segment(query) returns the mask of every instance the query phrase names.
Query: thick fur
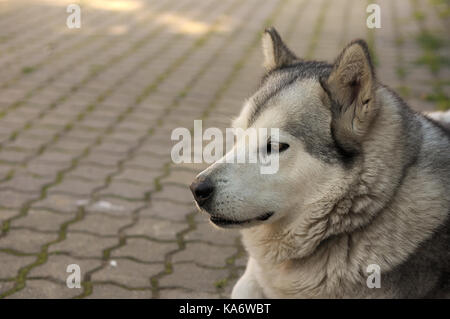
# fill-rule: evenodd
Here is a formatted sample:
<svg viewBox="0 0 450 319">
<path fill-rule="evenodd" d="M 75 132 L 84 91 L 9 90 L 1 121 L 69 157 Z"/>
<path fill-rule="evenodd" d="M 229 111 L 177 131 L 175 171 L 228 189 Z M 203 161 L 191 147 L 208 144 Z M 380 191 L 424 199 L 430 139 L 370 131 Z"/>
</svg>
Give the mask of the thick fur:
<svg viewBox="0 0 450 319">
<path fill-rule="evenodd" d="M 435 121 L 413 111 L 393 91 L 377 81 L 366 43 L 361 40 L 350 43 L 332 64 L 300 60 L 288 49 L 274 29 L 269 29 L 263 40 L 267 72 L 258 91 L 247 101 L 240 115 L 234 122 L 236 127 L 280 127 L 280 141 L 291 146 L 280 155 L 280 171 L 272 176 L 259 176 L 256 164 L 236 165 L 219 161 L 200 174 L 199 178 L 208 178 L 216 185 L 214 196 L 202 209 L 212 215 L 237 221 L 249 221 L 241 226 L 243 242 L 250 256 L 246 271 L 233 289 L 232 298 L 405 298 L 450 297 L 450 133 Z M 375 263 L 381 268 L 381 288 L 368 288 L 367 283 L 367 266 Z M 256 218 L 266 211 L 274 213 L 265 221 Z"/>
</svg>

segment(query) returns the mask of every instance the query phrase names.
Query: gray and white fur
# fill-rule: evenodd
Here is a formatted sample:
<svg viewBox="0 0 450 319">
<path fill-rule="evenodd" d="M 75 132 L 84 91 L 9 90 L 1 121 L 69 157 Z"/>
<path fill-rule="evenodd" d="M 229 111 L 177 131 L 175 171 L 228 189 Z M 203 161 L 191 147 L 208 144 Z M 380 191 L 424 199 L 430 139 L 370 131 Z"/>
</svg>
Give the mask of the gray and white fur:
<svg viewBox="0 0 450 319">
<path fill-rule="evenodd" d="M 232 298 L 411 298 L 450 297 L 450 132 L 437 122 L 409 108 L 397 94 L 377 80 L 367 45 L 362 39 L 351 42 L 332 63 L 302 60 L 288 49 L 275 29 L 271 28 L 264 33 L 263 40 L 266 73 L 256 93 L 247 100 L 240 114 L 234 121 L 234 126 L 244 128 L 280 128 L 279 141 L 266 141 L 279 150 L 279 171 L 272 175 L 259 174 L 258 164 L 230 164 L 221 159 L 198 175 L 191 188 L 201 210 L 207 212 L 212 222 L 222 228 L 240 228 L 244 245 L 249 255 L 247 269 L 234 288 Z M 369 264 L 379 265 L 381 272 L 381 288 L 369 288 L 366 283 Z M 256 147 L 267 147 L 265 141 Z"/>
</svg>

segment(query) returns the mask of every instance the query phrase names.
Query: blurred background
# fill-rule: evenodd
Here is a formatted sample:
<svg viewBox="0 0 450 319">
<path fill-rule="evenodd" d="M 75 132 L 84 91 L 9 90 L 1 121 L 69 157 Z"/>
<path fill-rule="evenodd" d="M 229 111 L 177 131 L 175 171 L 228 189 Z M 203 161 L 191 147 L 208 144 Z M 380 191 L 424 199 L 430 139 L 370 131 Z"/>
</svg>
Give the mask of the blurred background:
<svg viewBox="0 0 450 319">
<path fill-rule="evenodd" d="M 379 79 L 394 89 L 417 111 L 450 109 L 449 0 L 389 0 L 369 2 L 356 0 L 99 0 L 80 1 L 50 0 L 0 0 L 0 298 L 226 298 L 245 267 L 246 256 L 236 231 L 219 231 L 209 224 L 206 217 L 196 213 L 188 186 L 204 165 L 173 165 L 170 155 L 172 129 L 179 127 L 192 128 L 194 119 L 203 119 L 203 127 L 229 127 L 231 118 L 237 115 L 244 100 L 253 92 L 263 72 L 260 39 L 265 27 L 273 25 L 297 55 L 306 59 L 333 60 L 347 42 L 355 38 L 366 38 L 375 59 Z M 372 2 L 381 7 L 381 29 L 370 29 L 366 27 L 367 7 Z M 80 265 L 82 287 L 69 289 L 66 284 L 67 265 Z M 66 22 L 71 13 L 66 11 L 69 4 L 77 4 L 81 7 L 80 28 L 69 28 Z"/>
</svg>

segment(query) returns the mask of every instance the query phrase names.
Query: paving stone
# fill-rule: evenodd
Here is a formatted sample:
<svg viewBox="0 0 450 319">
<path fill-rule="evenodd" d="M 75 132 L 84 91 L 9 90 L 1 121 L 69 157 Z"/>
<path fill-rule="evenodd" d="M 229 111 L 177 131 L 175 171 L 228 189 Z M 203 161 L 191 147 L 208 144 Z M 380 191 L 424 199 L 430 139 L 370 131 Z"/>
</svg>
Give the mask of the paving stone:
<svg viewBox="0 0 450 319">
<path fill-rule="evenodd" d="M 52 181 L 51 177 L 40 177 L 34 176 L 30 174 L 18 173 L 16 172 L 12 178 L 6 182 L 0 185 L 0 189 L 3 188 L 9 188 L 23 192 L 29 192 L 40 193 L 43 187 L 47 184 Z"/>
<path fill-rule="evenodd" d="M 93 180 L 105 180 L 108 175 L 112 174 L 115 170 L 114 168 L 98 166 L 96 165 L 78 165 L 75 169 L 70 172 L 66 177 L 69 179 L 72 177 L 76 177 Z"/>
<path fill-rule="evenodd" d="M 159 297 L 162 299 L 220 299 L 220 295 L 218 293 L 204 292 L 192 291 L 185 289 L 162 289 L 159 293 Z"/>
<path fill-rule="evenodd" d="M 95 180 L 89 181 L 78 179 L 73 179 L 69 180 L 64 180 L 60 183 L 51 188 L 48 192 L 49 195 L 56 193 L 65 193 L 72 194 L 75 196 L 83 197 L 87 197 L 94 192 L 95 189 L 101 187 L 104 183 L 100 180 Z"/>
<path fill-rule="evenodd" d="M 154 194 L 153 198 L 155 199 L 168 200 L 188 205 L 194 203 L 193 197 L 189 187 L 164 183 L 161 184 L 163 188 L 159 193 Z"/>
<path fill-rule="evenodd" d="M 199 267 L 193 264 L 180 264 L 176 265 L 173 265 L 173 273 L 163 277 L 159 280 L 159 287 L 182 287 L 204 293 L 212 293 L 216 292 L 216 284 L 228 277 L 228 270 L 213 270 Z M 183 274 L 185 275 L 178 275 Z"/>
<path fill-rule="evenodd" d="M 144 219 L 140 219 L 138 223 L 132 227 L 126 229 L 125 233 L 128 235 L 144 235 L 164 240 L 176 240 L 176 234 L 188 228 L 188 223 L 175 223 L 169 220 L 163 220 L 151 218 L 146 218 Z"/>
<path fill-rule="evenodd" d="M 103 250 L 110 247 L 114 246 L 118 240 L 114 238 L 104 238 L 87 234 L 72 233 L 68 232 L 66 238 L 64 241 L 57 243 L 51 246 L 48 251 L 51 253 L 54 252 L 63 252 L 71 254 L 71 256 L 94 257 L 101 258 L 103 255 Z"/>
<path fill-rule="evenodd" d="M 202 241 L 206 242 L 219 244 L 224 245 L 233 245 L 237 242 L 235 241 L 241 236 L 237 230 L 226 230 L 218 228 L 208 221 L 208 216 L 203 216 L 207 214 L 203 214 L 200 216 L 201 220 L 206 222 L 196 223 L 196 229 L 191 231 L 184 236 L 186 241 Z"/>
<path fill-rule="evenodd" d="M 86 212 L 96 214 L 106 215 L 110 216 L 110 215 L 118 217 L 129 218 L 133 212 L 145 206 L 145 203 L 137 201 L 131 201 L 118 198 L 106 198 L 99 196 L 97 200 L 91 203 L 85 207 Z"/>
<path fill-rule="evenodd" d="M 159 217 L 163 219 L 178 221 L 185 221 L 188 214 L 189 214 L 197 210 L 193 205 L 188 205 L 170 202 L 163 200 L 152 199 L 150 202 L 149 207 L 145 209 L 140 212 L 140 216 L 144 218 L 147 217 Z"/>
<path fill-rule="evenodd" d="M 171 170 L 169 176 L 166 177 L 161 180 L 164 182 L 175 183 L 189 187 L 190 185 L 194 180 L 197 174 L 197 173 L 193 171 L 179 170 Z"/>
<path fill-rule="evenodd" d="M 71 164 L 69 163 L 53 163 L 37 160 L 31 160 L 28 164 L 26 168 L 26 172 L 35 175 L 43 177 L 48 177 L 54 179 L 58 173 L 58 172 L 68 168 Z"/>
<path fill-rule="evenodd" d="M 149 299 L 153 296 L 150 289 L 146 290 L 137 290 L 125 289 L 114 285 L 108 284 L 95 284 L 93 288 L 93 293 L 86 298 L 89 299 Z"/>
<path fill-rule="evenodd" d="M 13 217 L 14 216 L 18 215 L 18 214 L 17 210 L 9 209 L 0 209 L 0 223 L 1 223 L 6 220 Z"/>
<path fill-rule="evenodd" d="M 39 253 L 43 245 L 56 239 L 57 238 L 57 234 L 40 233 L 24 229 L 15 229 L 9 231 L 8 235 L 0 239 L 0 248 L 4 248 L 13 249 L 23 253 Z"/>
<path fill-rule="evenodd" d="M 123 154 L 117 154 L 101 152 L 94 150 L 93 151 L 89 153 L 89 155 L 84 158 L 83 159 L 79 164 L 94 163 L 101 165 L 117 166 L 119 162 L 123 157 Z"/>
<path fill-rule="evenodd" d="M 144 262 L 163 262 L 166 254 L 179 248 L 176 243 L 163 243 L 141 238 L 127 238 L 126 245 L 114 250 L 112 253 L 112 257 L 132 257 Z"/>
<path fill-rule="evenodd" d="M 105 268 L 97 272 L 92 275 L 92 281 L 96 282 L 112 281 L 126 286 L 131 288 L 134 287 L 151 287 L 150 278 L 163 271 L 164 271 L 164 264 L 144 264 L 126 260 L 117 260 L 117 265 L 113 266 L 109 265 Z"/>
<path fill-rule="evenodd" d="M 155 178 L 156 178 L 162 175 L 162 172 L 157 170 L 149 170 L 130 168 L 125 168 L 122 172 L 114 177 L 115 180 L 120 180 L 133 181 L 139 183 L 150 184 L 154 183 Z"/>
<path fill-rule="evenodd" d="M 74 264 L 80 266 L 80 271 L 81 279 L 87 273 L 101 266 L 103 262 L 99 259 L 84 259 L 62 255 L 50 255 L 45 263 L 39 266 L 34 268 L 29 272 L 27 277 L 31 279 L 42 278 L 48 277 L 49 278 L 55 279 L 60 282 L 65 283 L 67 279 L 73 272 L 67 272 L 68 266 Z"/>
<path fill-rule="evenodd" d="M 0 294 L 10 290 L 14 288 L 15 283 L 10 281 L 4 282 L 6 281 L 0 281 Z"/>
<path fill-rule="evenodd" d="M 121 218 L 119 219 L 101 215 L 97 214 L 88 214 L 82 220 L 76 223 L 71 225 L 70 230 L 72 232 L 81 231 L 85 231 L 93 233 L 98 235 L 105 236 L 117 236 L 120 229 L 121 228 L 131 223 L 133 219 L 125 219 Z"/>
<path fill-rule="evenodd" d="M 25 153 L 27 152 L 13 150 L 11 149 L 4 149 L 0 154 L 0 161 L 11 162 L 15 163 L 19 162 L 23 162 L 29 154 Z"/>
<path fill-rule="evenodd" d="M 30 209 L 26 217 L 17 219 L 12 221 L 11 228 L 22 227 L 30 228 L 45 232 L 59 232 L 61 224 L 70 220 L 74 218 L 76 215 L 66 214 L 58 214 L 46 210 L 42 210 Z"/>
<path fill-rule="evenodd" d="M 55 211 L 66 213 L 71 213 L 76 212 L 79 208 L 79 204 L 76 204 L 81 200 L 86 199 L 80 196 L 64 194 L 50 194 L 44 199 L 34 203 L 32 207 L 37 208 L 46 208 L 51 209 Z M 0 195 L 1 197 L 1 192 Z"/>
<path fill-rule="evenodd" d="M 155 155 L 151 156 L 146 154 L 140 154 L 138 153 L 137 155 L 133 157 L 130 161 L 127 162 L 127 166 L 132 167 L 134 166 L 147 168 L 152 169 L 162 169 L 164 165 L 168 162 L 168 158 L 164 156 L 159 156 Z"/>
<path fill-rule="evenodd" d="M 36 260 L 36 256 L 19 256 L 13 255 L 8 253 L 0 252 L 0 258 L 2 265 L 0 268 L 0 278 L 4 279 L 5 278 L 13 278 L 17 276 L 18 270 L 32 263 Z M 2 283 L 0 280 L 0 292 L 1 290 Z M 0 243 L 1 245 L 1 240 Z"/>
<path fill-rule="evenodd" d="M 133 200 L 144 200 L 146 194 L 153 190 L 154 190 L 155 186 L 153 181 L 149 181 L 148 184 L 140 184 L 140 185 L 129 182 L 122 181 L 114 179 L 110 185 L 103 189 L 99 192 L 100 196 L 115 196 Z"/>
<path fill-rule="evenodd" d="M 65 285 L 61 284 L 57 284 L 47 280 L 27 280 L 25 288 L 19 291 L 8 297 L 8 298 L 13 299 L 62 299 L 73 298 L 81 293 L 81 289 L 73 288 L 74 289 L 69 288 Z"/>
<path fill-rule="evenodd" d="M 176 264 L 177 263 L 192 262 L 205 266 L 218 267 L 222 267 L 226 266 L 226 260 L 230 257 L 236 253 L 237 249 L 233 247 L 222 247 L 201 243 L 188 243 L 183 251 L 178 252 L 172 256 L 172 262 Z"/>
</svg>

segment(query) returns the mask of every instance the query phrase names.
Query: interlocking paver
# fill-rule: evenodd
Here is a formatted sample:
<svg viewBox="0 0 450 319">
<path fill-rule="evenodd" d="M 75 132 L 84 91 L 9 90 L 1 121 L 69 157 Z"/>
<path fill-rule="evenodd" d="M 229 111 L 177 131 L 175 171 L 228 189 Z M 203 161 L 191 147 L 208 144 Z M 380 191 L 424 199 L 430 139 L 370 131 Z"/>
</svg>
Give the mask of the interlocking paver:
<svg viewBox="0 0 450 319">
<path fill-rule="evenodd" d="M 292 48 L 302 57 L 331 60 L 349 40 L 358 37 L 366 38 L 376 55 L 379 78 L 399 92 L 417 110 L 429 110 L 449 103 L 448 66 L 444 63 L 437 73 L 430 63 L 419 63 L 425 54 L 448 56 L 448 21 L 437 14 L 441 7 L 435 7 L 425 0 L 376 1 L 382 8 L 382 28 L 372 31 L 366 28 L 366 2 L 353 0 L 272 0 L 268 1 L 248 0 L 169 1 L 141 0 L 139 9 L 111 10 L 86 3 L 83 7 L 82 29 L 69 30 L 65 25 L 67 0 L 57 2 L 24 0 L 10 2 L 5 12 L 0 13 L 0 64 L 2 71 L 0 82 L 0 250 L 0 297 L 25 298 L 75 297 L 102 298 L 227 298 L 237 278 L 244 270 L 247 257 L 240 245 L 238 232 L 219 230 L 210 225 L 206 214 L 197 213 L 188 186 L 197 174 L 206 167 L 206 163 L 174 164 L 171 160 L 171 131 L 178 127 L 192 128 L 194 119 L 204 119 L 203 127 L 215 126 L 224 129 L 238 113 L 244 100 L 255 88 L 262 73 L 261 32 L 268 23 L 275 25 Z M 81 264 L 85 286 L 81 289 L 68 289 L 65 284 L 67 263 Z M 429 30 L 437 37 L 440 48 L 431 52 L 418 41 L 418 36 Z"/>
<path fill-rule="evenodd" d="M 145 262 L 163 262 L 166 254 L 177 249 L 178 245 L 175 243 L 157 242 L 153 240 L 149 240 L 145 238 L 128 238 L 125 246 L 119 248 L 112 253 L 112 258 L 117 257 L 131 257 L 139 260 Z"/>
<path fill-rule="evenodd" d="M 50 255 L 46 263 L 32 269 L 29 274 L 29 278 L 49 278 L 65 284 L 68 274 L 67 269 L 69 265 L 77 264 L 80 268 L 80 271 L 82 276 L 86 273 L 100 266 L 103 262 L 99 259 L 82 259 L 74 257 L 63 255 Z M 70 290 L 76 291 L 76 289 L 65 287 Z"/>
<path fill-rule="evenodd" d="M 12 295 L 8 298 L 19 299 L 35 299 L 50 298 L 54 299 L 71 298 L 75 297 L 79 293 L 78 289 L 70 289 L 63 283 L 55 283 L 51 281 L 47 280 L 35 279 L 28 279 L 26 285 L 23 289 Z"/>
<path fill-rule="evenodd" d="M 110 263 L 108 266 L 92 275 L 92 280 L 95 281 L 105 282 L 112 281 L 131 288 L 142 287 L 151 287 L 150 278 L 155 275 L 164 270 L 164 265 L 160 264 L 147 264 L 123 259 L 115 260 L 116 262 L 113 267 Z"/>
<path fill-rule="evenodd" d="M 60 225 L 74 217 L 69 214 L 59 214 L 43 209 L 30 209 L 26 217 L 21 219 L 13 220 L 11 224 L 11 228 L 26 228 L 35 230 L 43 232 L 55 232 L 59 231 Z"/>
<path fill-rule="evenodd" d="M 92 294 L 87 297 L 89 299 L 108 299 L 112 298 L 117 299 L 148 299 L 152 297 L 151 289 L 141 290 L 135 290 L 123 288 L 122 287 L 110 284 L 103 284 L 95 284 Z"/>
<path fill-rule="evenodd" d="M 34 254 L 39 252 L 42 246 L 46 243 L 56 239 L 57 235 L 54 233 L 48 233 L 36 232 L 31 230 L 25 229 L 14 229 L 9 232 L 7 236 L 0 238 L 0 249 L 11 249 L 16 250 L 23 253 L 29 253 Z"/>
<path fill-rule="evenodd" d="M 216 246 L 208 244 L 200 243 L 189 243 L 186 245 L 186 249 L 178 253 L 174 254 L 172 261 L 175 265 L 182 264 L 187 262 L 191 262 L 199 265 L 213 267 L 222 267 L 226 266 L 226 258 L 232 256 L 236 251 L 236 249 L 232 247 L 224 247 Z M 217 250 L 220 250 L 220 254 L 217 254 Z"/>
<path fill-rule="evenodd" d="M 25 266 L 33 261 L 36 258 L 32 256 L 19 256 L 8 253 L 0 252 L 0 256 L 2 263 L 2 267 L 0 267 L 0 278 L 3 279 L 8 278 L 12 278 L 17 274 L 17 270 Z M 0 282 L 0 288 L 1 286 L 1 280 Z M 1 287 L 0 290 L 1 292 Z"/>
<path fill-rule="evenodd" d="M 116 239 L 112 238 L 107 238 L 96 236 L 92 234 L 80 233 L 68 233 L 66 238 L 67 239 L 48 248 L 50 253 L 55 252 L 62 252 L 71 254 L 72 256 L 91 257 L 102 257 L 102 251 L 112 245 L 116 243 Z"/>
<path fill-rule="evenodd" d="M 158 281 L 161 287 L 180 287 L 203 292 L 210 293 L 217 292 L 217 287 L 228 275 L 228 271 L 221 269 L 210 269 L 197 266 L 192 263 L 188 264 L 179 264 L 173 266 L 173 273 L 164 277 Z M 178 273 L 182 273 L 189 274 L 189 276 L 179 276 Z"/>
<path fill-rule="evenodd" d="M 192 205 L 188 205 L 172 202 L 165 200 L 152 199 L 148 207 L 140 212 L 141 217 L 153 217 L 170 220 L 179 221 L 185 221 L 188 214 L 192 213 L 195 209 Z"/>
<path fill-rule="evenodd" d="M 127 229 L 125 233 L 130 236 L 143 235 L 162 240 L 171 240 L 173 241 L 177 239 L 177 234 L 189 226 L 185 223 L 176 223 L 170 220 L 163 220 L 149 217 L 149 218 L 142 219 L 135 225 Z"/>
<path fill-rule="evenodd" d="M 238 231 L 232 230 L 228 230 L 218 229 L 207 222 L 207 218 L 206 214 L 201 214 L 197 219 L 200 221 L 196 223 L 196 229 L 186 234 L 185 239 L 187 241 L 200 241 L 209 243 L 213 243 L 221 245 L 234 245 L 239 235 Z"/>
</svg>

